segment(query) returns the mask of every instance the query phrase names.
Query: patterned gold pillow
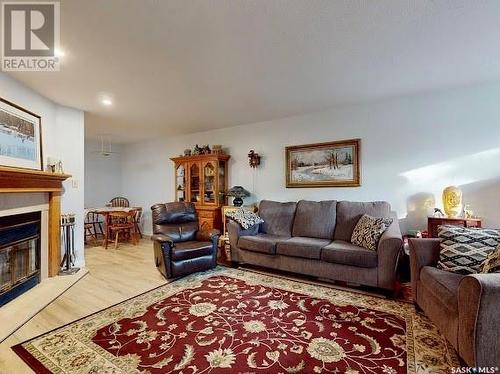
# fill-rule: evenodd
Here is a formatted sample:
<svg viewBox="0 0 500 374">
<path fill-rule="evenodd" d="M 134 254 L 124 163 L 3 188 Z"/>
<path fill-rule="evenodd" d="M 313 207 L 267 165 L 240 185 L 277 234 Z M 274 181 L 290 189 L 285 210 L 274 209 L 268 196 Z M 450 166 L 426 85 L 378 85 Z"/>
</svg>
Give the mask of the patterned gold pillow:
<svg viewBox="0 0 500 374">
<path fill-rule="evenodd" d="M 494 251 L 492 251 L 481 265 L 481 273 L 500 273 L 500 245 L 498 245 Z"/>
<path fill-rule="evenodd" d="M 351 243 L 353 244 L 367 249 L 377 251 L 378 243 L 382 235 L 393 222 L 393 218 L 382 218 L 374 217 L 364 214 L 359 220 L 354 229 L 351 239 Z"/>
</svg>

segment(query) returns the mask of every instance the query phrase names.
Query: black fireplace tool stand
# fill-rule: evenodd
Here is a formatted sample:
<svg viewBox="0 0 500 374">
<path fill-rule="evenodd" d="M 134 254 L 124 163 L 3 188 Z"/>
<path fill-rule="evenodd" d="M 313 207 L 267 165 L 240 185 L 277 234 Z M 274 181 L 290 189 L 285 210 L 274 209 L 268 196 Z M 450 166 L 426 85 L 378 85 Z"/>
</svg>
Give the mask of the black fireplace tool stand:
<svg viewBox="0 0 500 374">
<path fill-rule="evenodd" d="M 64 249 L 64 255 L 60 264 L 61 270 L 59 271 L 59 275 L 70 275 L 74 274 L 80 270 L 80 268 L 74 266 L 75 264 L 74 239 L 75 220 L 75 216 L 71 214 L 61 215 L 61 242 Z"/>
</svg>

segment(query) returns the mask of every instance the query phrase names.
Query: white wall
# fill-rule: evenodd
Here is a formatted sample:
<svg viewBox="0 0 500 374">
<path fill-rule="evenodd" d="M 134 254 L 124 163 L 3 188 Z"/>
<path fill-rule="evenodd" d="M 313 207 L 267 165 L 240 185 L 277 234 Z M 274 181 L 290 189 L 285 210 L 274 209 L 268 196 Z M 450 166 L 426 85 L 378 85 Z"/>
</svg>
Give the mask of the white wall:
<svg viewBox="0 0 500 374">
<path fill-rule="evenodd" d="M 448 91 L 394 98 L 367 104 L 346 106 L 323 112 L 248 125 L 156 140 L 150 142 L 125 146 L 122 155 L 123 193 L 145 208 L 145 213 L 153 203 L 170 201 L 174 199 L 173 164 L 168 158 L 181 154 L 183 149 L 198 144 L 222 144 L 231 156 L 229 185 L 242 185 L 254 193 L 253 200 L 273 199 L 282 201 L 304 199 L 342 199 L 363 201 L 388 200 L 400 216 L 402 229 L 425 228 L 427 215 L 434 205 L 441 207 L 441 194 L 443 187 L 453 184 L 462 186 L 465 194 L 464 198 L 484 220 L 486 226 L 500 228 L 500 82 L 463 88 Z M 285 146 L 346 139 L 357 137 L 362 138 L 362 186 L 357 188 L 311 188 L 285 189 Z M 247 154 L 251 148 L 263 156 L 262 164 L 254 174 L 248 165 Z M 145 215 L 145 232 L 151 232 L 150 215 Z"/>
<path fill-rule="evenodd" d="M 84 243 L 83 232 L 84 210 L 84 115 L 82 111 L 58 105 L 38 94 L 4 73 L 0 73 L 0 96 L 25 108 L 41 116 L 42 128 L 43 153 L 44 165 L 48 157 L 61 158 L 66 173 L 72 174 L 72 178 L 65 181 L 61 205 L 62 213 L 75 213 L 77 220 L 75 231 L 75 242 L 76 262 L 78 266 L 84 266 Z M 77 183 L 73 188 L 73 181 Z"/>
<path fill-rule="evenodd" d="M 97 152 L 101 149 L 101 145 L 99 141 L 85 139 L 85 183 L 88 187 L 85 192 L 85 207 L 96 207 L 103 206 L 113 198 L 122 194 L 122 178 L 120 153 L 121 149 L 120 145 L 112 144 L 112 151 L 117 153 L 105 157 Z"/>
</svg>

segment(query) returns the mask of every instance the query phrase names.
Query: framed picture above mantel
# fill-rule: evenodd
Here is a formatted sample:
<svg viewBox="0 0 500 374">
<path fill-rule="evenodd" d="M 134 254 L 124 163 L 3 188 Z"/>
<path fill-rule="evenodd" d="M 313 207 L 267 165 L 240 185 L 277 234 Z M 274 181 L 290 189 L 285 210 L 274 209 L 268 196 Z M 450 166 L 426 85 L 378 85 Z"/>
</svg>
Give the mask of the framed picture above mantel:
<svg viewBox="0 0 500 374">
<path fill-rule="evenodd" d="M 21 107 L 0 97 L 0 165 L 10 167 L 39 170 L 43 170 L 42 159 L 41 122 L 41 117 Z"/>
<path fill-rule="evenodd" d="M 303 145 L 291 146 L 286 147 L 286 188 L 303 187 L 356 187 L 361 185 L 360 180 L 360 139 L 351 139 L 347 140 Z"/>
</svg>

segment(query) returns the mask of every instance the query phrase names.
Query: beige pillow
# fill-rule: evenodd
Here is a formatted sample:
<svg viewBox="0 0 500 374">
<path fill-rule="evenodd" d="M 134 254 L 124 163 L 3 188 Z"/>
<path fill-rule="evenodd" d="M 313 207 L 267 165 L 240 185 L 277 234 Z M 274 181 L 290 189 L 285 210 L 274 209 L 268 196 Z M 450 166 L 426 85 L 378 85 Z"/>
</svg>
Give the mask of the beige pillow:
<svg viewBox="0 0 500 374">
<path fill-rule="evenodd" d="M 351 237 L 351 243 L 353 244 L 367 249 L 377 251 L 378 243 L 382 235 L 393 222 L 393 218 L 384 218 L 374 217 L 364 214 L 359 220 L 355 227 Z"/>
<path fill-rule="evenodd" d="M 495 250 L 490 253 L 481 265 L 481 273 L 499 273 L 500 271 L 500 245 L 498 245 Z"/>
</svg>

